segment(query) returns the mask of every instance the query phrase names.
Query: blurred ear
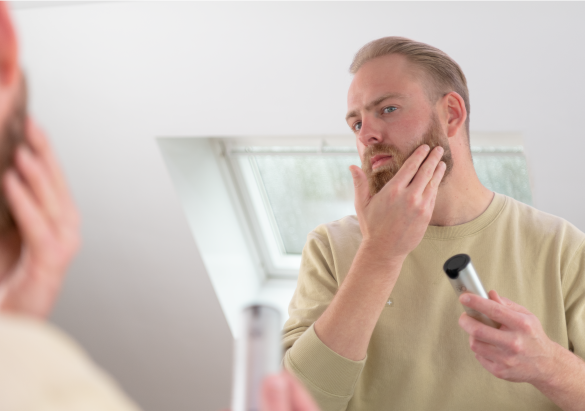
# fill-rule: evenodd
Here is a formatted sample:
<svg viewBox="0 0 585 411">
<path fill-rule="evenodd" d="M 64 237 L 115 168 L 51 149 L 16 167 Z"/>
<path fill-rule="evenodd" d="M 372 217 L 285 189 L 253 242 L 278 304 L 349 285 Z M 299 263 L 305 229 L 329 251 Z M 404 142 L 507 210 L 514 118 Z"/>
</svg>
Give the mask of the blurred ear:
<svg viewBox="0 0 585 411">
<path fill-rule="evenodd" d="M 16 34 L 10 15 L 8 5 L 7 3 L 2 1 L 0 4 L 0 87 L 8 85 L 18 79 L 19 70 L 18 59 L 18 48 Z"/>
</svg>

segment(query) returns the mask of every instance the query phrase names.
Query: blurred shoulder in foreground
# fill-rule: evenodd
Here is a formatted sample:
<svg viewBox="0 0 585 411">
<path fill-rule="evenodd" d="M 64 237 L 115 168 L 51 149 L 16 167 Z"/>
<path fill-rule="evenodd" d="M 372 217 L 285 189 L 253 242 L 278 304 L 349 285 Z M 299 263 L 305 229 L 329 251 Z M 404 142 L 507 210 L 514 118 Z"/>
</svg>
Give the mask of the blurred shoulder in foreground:
<svg viewBox="0 0 585 411">
<path fill-rule="evenodd" d="M 69 337 L 52 325 L 29 317 L 15 315 L 1 314 L 0 319 L 0 409 L 14 411 L 67 411 L 71 410 L 98 411 L 138 411 L 138 407 L 125 395 L 112 378 L 94 364 L 80 346 Z"/>
</svg>

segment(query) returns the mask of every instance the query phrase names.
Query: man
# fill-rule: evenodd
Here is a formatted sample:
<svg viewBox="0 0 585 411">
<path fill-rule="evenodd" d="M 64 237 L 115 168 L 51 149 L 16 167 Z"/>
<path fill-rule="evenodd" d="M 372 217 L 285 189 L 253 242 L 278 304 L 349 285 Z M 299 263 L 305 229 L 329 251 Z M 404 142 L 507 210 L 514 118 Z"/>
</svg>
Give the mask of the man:
<svg viewBox="0 0 585 411">
<path fill-rule="evenodd" d="M 388 37 L 370 42 L 357 53 L 349 71 L 355 75 L 349 89 L 347 123 L 354 133 L 363 168 L 351 167 L 355 188 L 356 215 L 320 226 L 307 236 L 297 287 L 289 308 L 290 317 L 284 329 L 285 367 L 303 381 L 323 410 L 559 410 L 585 410 L 585 364 L 579 357 L 585 355 L 585 235 L 567 222 L 482 187 L 474 171 L 469 142 L 469 98 L 465 76 L 458 65 L 443 52 L 431 46 L 400 37 Z M 489 300 L 465 293 L 458 302 L 442 270 L 445 260 L 458 253 L 469 254 L 487 289 L 492 289 Z M 499 329 L 489 327 L 462 313 L 461 303 L 479 311 L 502 325 Z"/>
</svg>

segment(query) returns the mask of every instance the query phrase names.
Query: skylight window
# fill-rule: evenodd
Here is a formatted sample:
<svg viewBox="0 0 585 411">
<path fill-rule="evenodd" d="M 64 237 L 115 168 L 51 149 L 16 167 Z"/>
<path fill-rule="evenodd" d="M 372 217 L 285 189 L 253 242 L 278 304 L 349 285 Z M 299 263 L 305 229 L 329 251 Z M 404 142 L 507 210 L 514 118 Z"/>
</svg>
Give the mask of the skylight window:
<svg viewBox="0 0 585 411">
<path fill-rule="evenodd" d="M 300 264 L 300 256 L 308 233 L 320 224 L 336 220 L 355 213 L 353 202 L 353 182 L 348 166 L 361 164 L 352 137 L 338 137 L 325 140 L 313 139 L 303 142 L 293 139 L 247 140 L 227 139 L 222 142 L 225 153 L 253 234 L 268 278 L 295 278 Z M 472 156 L 479 179 L 488 188 L 531 205 L 532 199 L 527 164 L 520 138 L 516 135 L 480 135 L 472 139 Z"/>
</svg>

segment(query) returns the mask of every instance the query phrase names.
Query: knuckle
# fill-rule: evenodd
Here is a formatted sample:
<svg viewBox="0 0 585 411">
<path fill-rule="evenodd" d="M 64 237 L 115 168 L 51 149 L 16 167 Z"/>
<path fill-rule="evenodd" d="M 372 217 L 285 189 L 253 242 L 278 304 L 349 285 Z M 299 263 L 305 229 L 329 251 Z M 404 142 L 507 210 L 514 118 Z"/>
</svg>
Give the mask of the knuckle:
<svg viewBox="0 0 585 411">
<path fill-rule="evenodd" d="M 480 339 L 480 340 L 485 338 L 485 332 L 481 327 L 477 327 L 472 330 L 472 334 L 475 338 Z"/>
<path fill-rule="evenodd" d="M 430 165 L 425 163 L 425 164 L 422 171 L 425 177 L 429 178 L 429 180 L 432 176 L 434 171 L 434 168 Z"/>
<path fill-rule="evenodd" d="M 492 313 L 494 317 L 501 317 L 504 312 L 504 311 L 502 307 L 503 306 L 497 305 L 492 309 Z"/>
<path fill-rule="evenodd" d="M 407 169 L 409 173 L 414 174 L 418 171 L 420 162 L 412 162 L 408 164 L 408 168 Z"/>
<path fill-rule="evenodd" d="M 532 322 L 530 318 L 526 316 L 519 321 L 519 328 L 524 331 L 531 331 L 532 327 Z"/>
<path fill-rule="evenodd" d="M 516 365 L 516 362 L 514 356 L 512 356 L 508 355 L 510 356 L 505 356 L 502 360 L 502 362 L 504 370 L 512 368 Z"/>
<path fill-rule="evenodd" d="M 518 354 L 518 353 L 522 352 L 523 348 L 523 343 L 521 339 L 517 337 L 511 341 L 509 348 L 509 351 L 514 354 Z"/>
<path fill-rule="evenodd" d="M 406 201 L 409 208 L 416 208 L 418 205 L 418 199 L 416 195 L 411 194 L 407 197 Z"/>
<path fill-rule="evenodd" d="M 398 196 L 400 192 L 399 188 L 396 185 L 392 184 L 389 187 L 389 196 L 390 194 L 391 198 L 394 198 Z"/>
</svg>

